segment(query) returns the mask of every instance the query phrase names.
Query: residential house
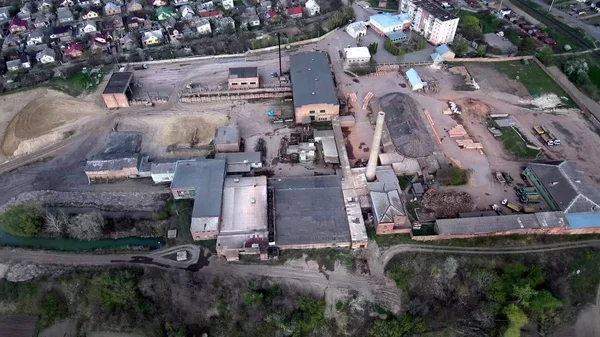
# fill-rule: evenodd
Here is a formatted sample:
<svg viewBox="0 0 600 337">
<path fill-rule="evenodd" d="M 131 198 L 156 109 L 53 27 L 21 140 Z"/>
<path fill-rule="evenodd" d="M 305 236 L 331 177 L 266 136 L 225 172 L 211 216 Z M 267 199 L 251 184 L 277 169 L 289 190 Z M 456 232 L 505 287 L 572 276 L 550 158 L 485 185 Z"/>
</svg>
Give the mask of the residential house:
<svg viewBox="0 0 600 337">
<path fill-rule="evenodd" d="M 129 32 L 119 39 L 119 44 L 122 50 L 131 50 L 137 47 L 137 44 L 133 36 L 133 33 Z"/>
<path fill-rule="evenodd" d="M 116 16 L 110 16 L 105 18 L 104 23 L 104 28 L 111 31 L 122 28 L 124 26 L 123 22 L 123 18 L 119 15 L 114 15 Z"/>
<path fill-rule="evenodd" d="M 83 8 L 87 8 L 91 6 L 92 5 L 92 1 L 90 0 L 79 0 L 78 3 L 79 6 Z"/>
<path fill-rule="evenodd" d="M 102 4 L 102 0 L 91 0 L 91 5 L 94 6 L 101 6 Z"/>
<path fill-rule="evenodd" d="M 267 13 L 266 19 L 267 18 L 269 20 L 276 18 L 278 15 L 278 13 L 277 12 L 273 10 L 269 10 Z"/>
<path fill-rule="evenodd" d="M 27 30 L 27 21 L 19 19 L 20 18 L 14 17 L 10 20 L 8 32 L 9 30 L 10 34 L 18 34 L 23 32 Z"/>
<path fill-rule="evenodd" d="M 60 39 L 68 37 L 72 35 L 72 31 L 70 26 L 57 26 L 59 27 L 54 27 L 51 29 L 50 36 L 51 39 Z"/>
<path fill-rule="evenodd" d="M 21 66 L 21 64 L 20 60 L 10 60 L 12 61 L 7 61 L 6 64 L 7 71 L 16 71 L 20 70 Z"/>
<path fill-rule="evenodd" d="M 153 0 L 152 3 L 152 5 L 156 7 L 160 7 L 167 6 L 168 4 L 168 0 Z"/>
<path fill-rule="evenodd" d="M 78 43 L 74 43 L 64 50 L 63 54 L 69 56 L 72 58 L 78 58 L 82 56 L 84 50 L 83 46 Z"/>
<path fill-rule="evenodd" d="M 100 16 L 100 12 L 98 10 L 91 8 L 89 9 L 84 9 L 81 13 L 80 19 L 82 20 L 86 20 L 95 19 L 99 17 Z"/>
<path fill-rule="evenodd" d="M 29 46 L 41 44 L 43 43 L 44 35 L 44 33 L 42 29 L 36 29 L 36 30 L 29 34 L 26 43 Z"/>
<path fill-rule="evenodd" d="M 32 14 L 32 18 L 31 20 L 33 23 L 34 28 L 38 29 L 43 28 L 45 28 L 49 26 L 50 22 L 45 13 L 39 12 L 35 12 L 37 13 Z"/>
<path fill-rule="evenodd" d="M 89 20 L 84 22 L 83 22 L 80 27 L 79 30 L 81 34 L 89 34 L 97 32 L 97 26 L 95 21 Z"/>
<path fill-rule="evenodd" d="M 265 0 L 260 2 L 260 6 L 266 10 L 271 10 L 272 8 L 272 1 L 268 0 Z"/>
<path fill-rule="evenodd" d="M 131 0 L 127 5 L 127 10 L 129 13 L 133 12 L 142 11 L 143 9 L 143 7 L 140 1 L 141 0 Z"/>
<path fill-rule="evenodd" d="M 60 0 L 59 5 L 62 7 L 69 7 L 74 6 L 75 2 L 72 0 Z"/>
<path fill-rule="evenodd" d="M 61 7 L 57 9 L 57 18 L 58 22 L 62 24 L 74 22 L 74 18 L 72 13 L 68 8 L 64 7 Z"/>
<path fill-rule="evenodd" d="M 42 0 L 38 2 L 38 10 L 46 12 L 51 10 L 53 6 L 52 0 Z"/>
<path fill-rule="evenodd" d="M 174 27 L 168 28 L 167 31 L 171 40 L 179 40 L 183 38 L 184 36 L 183 32 L 184 30 L 184 25 L 181 23 L 177 23 Z"/>
<path fill-rule="evenodd" d="M 210 20 L 220 18 L 223 16 L 223 12 L 221 11 L 207 11 L 205 12 L 200 12 L 199 15 L 201 18 L 212 19 Z"/>
<path fill-rule="evenodd" d="M 254 7 L 248 7 L 242 15 L 241 23 L 243 28 L 255 27 L 260 25 L 260 20 L 258 16 Z"/>
<path fill-rule="evenodd" d="M 234 8 L 234 4 L 233 0 L 222 0 L 222 7 L 226 10 L 228 10 Z"/>
<path fill-rule="evenodd" d="M 202 1 L 196 5 L 196 9 L 197 7 L 198 11 L 205 10 L 210 10 L 208 11 L 214 10 L 215 6 L 214 2 L 211 0 L 204 0 Z"/>
<path fill-rule="evenodd" d="M 21 40 L 19 36 L 14 34 L 8 34 L 4 40 L 2 47 L 3 50 L 6 49 L 20 46 L 21 44 Z"/>
<path fill-rule="evenodd" d="M 31 61 L 30 56 L 26 53 L 22 53 L 20 57 L 20 59 L 21 67 L 24 69 L 30 69 L 31 67 Z"/>
<path fill-rule="evenodd" d="M 190 5 L 184 5 L 179 8 L 180 16 L 183 19 L 188 20 L 192 18 L 195 14 L 195 12 Z"/>
<path fill-rule="evenodd" d="M 305 4 L 305 8 L 306 8 L 309 15 L 312 16 L 313 16 L 320 13 L 320 7 L 316 1 L 314 0 L 308 0 Z"/>
<path fill-rule="evenodd" d="M 104 14 L 107 15 L 117 15 L 121 14 L 121 7 L 118 5 L 112 2 L 109 2 L 105 4 L 104 9 Z"/>
<path fill-rule="evenodd" d="M 9 21 L 10 17 L 11 17 L 10 12 L 11 7 L 7 7 L 0 7 L 0 24 L 3 24 Z"/>
<path fill-rule="evenodd" d="M 291 7 L 286 10 L 287 15 L 291 17 L 292 18 L 302 18 L 303 7 Z"/>
<path fill-rule="evenodd" d="M 88 44 L 88 48 L 92 53 L 96 54 L 100 54 L 105 52 L 109 52 L 110 48 L 105 39 L 103 43 L 96 39 L 92 39 Z"/>
<path fill-rule="evenodd" d="M 221 32 L 225 31 L 229 26 L 231 30 L 232 29 L 235 30 L 235 21 L 230 17 L 220 17 L 216 19 L 215 25 L 217 30 Z"/>
<path fill-rule="evenodd" d="M 17 16 L 19 19 L 26 20 L 30 20 L 32 13 L 32 4 L 28 2 L 29 3 L 26 3 L 22 6 L 17 14 Z"/>
<path fill-rule="evenodd" d="M 176 6 L 179 6 L 190 3 L 190 0 L 173 0 L 173 4 Z"/>
<path fill-rule="evenodd" d="M 156 18 L 160 21 L 165 21 L 170 18 L 175 16 L 175 12 L 174 14 L 169 8 L 165 7 L 159 7 L 156 11 Z"/>
<path fill-rule="evenodd" d="M 196 31 L 200 34 L 209 34 L 212 32 L 210 22 L 206 19 L 200 18 L 196 16 L 189 20 L 188 22 L 191 27 L 195 27 Z"/>
<path fill-rule="evenodd" d="M 51 48 L 45 48 L 45 49 L 37 53 L 36 56 L 37 61 L 43 64 L 46 64 L 55 62 L 56 55 L 54 50 Z"/>
<path fill-rule="evenodd" d="M 93 35 L 92 41 L 96 42 L 102 45 L 104 45 L 108 43 L 108 41 L 107 39 L 102 33 L 98 32 Z"/>
<path fill-rule="evenodd" d="M 163 35 L 161 30 L 153 30 L 155 31 L 144 32 L 142 38 L 142 44 L 145 46 L 151 46 L 161 44 L 163 41 Z"/>
<path fill-rule="evenodd" d="M 142 28 L 144 25 L 146 21 L 145 14 L 142 12 L 132 12 L 127 18 L 127 25 L 129 29 L 135 29 Z"/>
<path fill-rule="evenodd" d="M 399 10 L 409 16 L 411 23 L 411 28 L 419 33 L 431 43 L 437 45 L 447 43 L 451 43 L 454 39 L 458 25 L 459 19 L 456 15 L 441 7 L 436 3 L 430 1 L 418 0 L 400 0 Z"/>
</svg>

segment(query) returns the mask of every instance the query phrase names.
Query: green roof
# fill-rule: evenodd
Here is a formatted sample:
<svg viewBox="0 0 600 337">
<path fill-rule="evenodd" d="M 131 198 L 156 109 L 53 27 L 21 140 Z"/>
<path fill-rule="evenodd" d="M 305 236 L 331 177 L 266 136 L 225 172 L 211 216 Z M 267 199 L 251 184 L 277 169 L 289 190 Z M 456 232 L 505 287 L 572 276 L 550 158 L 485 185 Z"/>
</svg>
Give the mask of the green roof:
<svg viewBox="0 0 600 337">
<path fill-rule="evenodd" d="M 159 20 L 162 19 L 166 19 L 167 17 L 171 17 L 175 15 L 176 14 L 166 7 L 159 7 L 156 11 L 156 15 Z"/>
</svg>

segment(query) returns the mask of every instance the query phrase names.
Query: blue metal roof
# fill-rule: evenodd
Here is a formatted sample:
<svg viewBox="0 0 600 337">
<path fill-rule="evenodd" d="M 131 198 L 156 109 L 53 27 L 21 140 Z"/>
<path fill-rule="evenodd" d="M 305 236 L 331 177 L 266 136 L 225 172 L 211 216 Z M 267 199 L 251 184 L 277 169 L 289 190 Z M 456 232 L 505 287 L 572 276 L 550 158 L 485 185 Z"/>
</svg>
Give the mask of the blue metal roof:
<svg viewBox="0 0 600 337">
<path fill-rule="evenodd" d="M 443 62 L 444 60 L 442 56 L 438 53 L 437 52 L 435 53 L 430 54 L 431 59 L 435 62 Z"/>
<path fill-rule="evenodd" d="M 434 50 L 439 54 L 442 55 L 449 52 L 453 52 L 452 51 L 446 44 L 443 44 L 439 46 Z"/>
<path fill-rule="evenodd" d="M 393 41 L 407 38 L 406 34 L 401 31 L 396 31 L 392 32 L 386 33 L 386 35 L 389 39 Z"/>
<path fill-rule="evenodd" d="M 412 68 L 406 72 L 406 77 L 407 77 L 409 82 L 410 82 L 411 87 L 413 87 L 421 83 L 422 83 L 422 81 L 420 77 L 416 71 Z"/>
<path fill-rule="evenodd" d="M 565 214 L 565 218 L 566 218 L 569 224 L 568 229 L 580 229 L 585 228 L 600 227 L 600 212 L 589 212 L 587 213 L 569 213 Z"/>
<path fill-rule="evenodd" d="M 376 14 L 370 17 L 370 21 L 376 22 L 379 25 L 383 27 L 394 27 L 405 23 L 410 21 L 410 17 L 404 13 L 396 15 L 392 15 L 388 13 L 383 13 L 381 14 Z"/>
</svg>

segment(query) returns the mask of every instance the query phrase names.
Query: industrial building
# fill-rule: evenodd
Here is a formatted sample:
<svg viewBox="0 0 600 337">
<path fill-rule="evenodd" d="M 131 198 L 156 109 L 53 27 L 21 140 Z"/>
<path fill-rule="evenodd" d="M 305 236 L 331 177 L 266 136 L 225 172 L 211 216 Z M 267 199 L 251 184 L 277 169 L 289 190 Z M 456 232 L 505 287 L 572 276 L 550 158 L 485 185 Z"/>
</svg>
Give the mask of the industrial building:
<svg viewBox="0 0 600 337">
<path fill-rule="evenodd" d="M 393 15 L 389 13 L 382 13 L 370 16 L 369 21 L 370 27 L 378 34 L 383 37 L 388 33 L 398 31 L 402 31 L 410 28 L 410 17 L 405 13 Z"/>
<path fill-rule="evenodd" d="M 133 132 L 111 132 L 106 139 L 102 153 L 95 156 L 90 160 L 88 160 L 84 169 L 89 183 L 106 182 L 125 179 L 132 177 L 138 176 L 142 162 L 142 156 L 139 154 L 142 140 L 140 134 Z"/>
<path fill-rule="evenodd" d="M 304 249 L 334 247 L 351 247 L 351 238 L 340 178 L 336 176 L 310 176 L 308 177 L 297 177 L 275 178 L 269 179 L 269 189 L 273 199 L 270 209 L 271 219 L 274 230 L 275 246 L 284 249 Z"/>
<path fill-rule="evenodd" d="M 132 95 L 132 88 L 131 88 L 133 76 L 133 72 L 113 72 L 102 94 L 102 97 L 108 109 L 124 107 L 129 107 L 129 99 Z"/>
<path fill-rule="evenodd" d="M 400 0 L 399 10 L 407 14 L 411 23 L 411 28 L 415 31 L 423 35 L 430 43 L 438 45 L 438 44 L 451 43 L 454 39 L 458 25 L 459 19 L 456 15 L 444 9 L 435 3 L 428 0 Z"/>
<path fill-rule="evenodd" d="M 402 43 L 407 41 L 408 39 L 408 37 L 404 32 L 400 31 L 396 31 L 394 32 L 389 32 L 385 34 L 388 39 L 394 43 Z"/>
<path fill-rule="evenodd" d="M 326 54 L 318 52 L 302 52 L 290 56 L 290 71 L 293 93 L 293 101 L 295 113 L 296 123 L 310 123 L 316 121 L 329 121 L 334 117 L 339 115 L 339 105 L 333 80 L 332 74 Z"/>
<path fill-rule="evenodd" d="M 370 65 L 371 55 L 367 47 L 351 47 L 349 48 L 344 48 L 344 68 L 358 67 L 362 67 Z"/>
<path fill-rule="evenodd" d="M 226 178 L 223 189 L 223 199 L 220 228 L 216 248 L 218 254 L 225 257 L 229 261 L 239 260 L 239 254 L 259 254 L 268 247 L 267 204 L 267 179 L 264 175 L 256 177 Z"/>
<path fill-rule="evenodd" d="M 421 90 L 423 89 L 425 84 L 424 83 L 414 68 L 412 68 L 407 71 L 406 70 L 405 76 L 412 91 Z"/>
<path fill-rule="evenodd" d="M 239 129 L 237 126 L 218 126 L 216 130 L 214 141 L 214 145 L 216 152 L 240 152 L 240 143 L 241 139 Z"/>
<path fill-rule="evenodd" d="M 366 35 L 367 31 L 367 27 L 364 22 L 358 21 L 356 22 L 351 23 L 346 27 L 346 31 L 351 37 L 356 38 L 362 37 Z"/>
<path fill-rule="evenodd" d="M 398 178 L 392 168 L 388 167 L 377 167 L 375 171 L 375 180 L 371 182 L 367 182 L 375 226 L 377 234 L 387 234 L 404 233 L 408 232 L 407 219 L 406 212 L 401 197 L 402 192 L 398 182 Z"/>
<path fill-rule="evenodd" d="M 217 153 L 215 156 L 216 159 L 222 159 L 226 161 L 227 167 L 227 173 L 235 174 L 236 173 L 245 173 L 249 172 L 253 169 L 260 168 L 262 167 L 261 154 L 260 152 L 231 152 L 229 153 Z"/>
<path fill-rule="evenodd" d="M 340 162 L 336 144 L 333 130 L 314 130 L 313 136 L 315 141 L 320 143 L 322 159 L 325 163 L 332 164 L 339 164 Z"/>
<path fill-rule="evenodd" d="M 181 160 L 176 163 L 174 176 L 171 186 L 171 190 L 172 194 L 175 199 L 194 199 L 194 203 L 190 231 L 194 240 L 205 240 L 217 238 L 221 212 L 224 178 L 225 180 L 225 161 L 218 159 L 198 159 L 196 160 Z"/>
<path fill-rule="evenodd" d="M 237 68 L 230 68 L 229 71 L 228 82 L 228 86 L 229 90 L 239 90 L 254 89 L 259 88 L 259 79 L 257 67 L 239 67 Z"/>
<path fill-rule="evenodd" d="M 151 163 L 151 177 L 156 184 L 165 183 L 173 181 L 176 166 L 176 162 L 167 162 L 163 163 Z"/>
</svg>

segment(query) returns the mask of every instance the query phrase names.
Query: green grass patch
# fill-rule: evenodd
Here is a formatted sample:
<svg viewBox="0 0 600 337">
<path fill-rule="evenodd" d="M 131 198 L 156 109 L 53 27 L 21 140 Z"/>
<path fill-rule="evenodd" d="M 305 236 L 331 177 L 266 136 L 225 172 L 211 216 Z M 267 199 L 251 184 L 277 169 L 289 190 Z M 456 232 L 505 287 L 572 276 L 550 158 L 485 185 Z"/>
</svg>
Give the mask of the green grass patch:
<svg viewBox="0 0 600 337">
<path fill-rule="evenodd" d="M 57 90 L 65 92 L 70 95 L 75 97 L 87 92 L 93 92 L 102 81 L 104 75 L 110 71 L 111 66 L 105 66 L 94 72 L 90 68 L 86 71 L 75 72 L 67 75 L 65 77 L 53 79 L 50 83 L 50 87 Z"/>
<path fill-rule="evenodd" d="M 510 62 L 498 62 L 493 65 L 500 72 L 506 75 L 511 79 L 521 82 L 529 91 L 532 95 L 555 94 L 559 97 L 568 97 L 565 91 L 544 72 L 536 63 L 532 62 L 526 65 L 519 61 L 514 61 Z M 564 101 L 565 106 L 572 107 L 575 105 L 569 97 L 568 101 Z"/>
<path fill-rule="evenodd" d="M 600 89 L 600 67 L 598 66 L 593 66 L 589 68 L 588 75 L 591 81 Z"/>
<path fill-rule="evenodd" d="M 399 184 L 402 190 L 404 190 L 411 184 L 413 177 L 414 176 L 399 176 L 398 179 Z"/>
<path fill-rule="evenodd" d="M 540 151 L 529 148 L 526 146 L 527 144 L 521 137 L 518 132 L 511 128 L 502 128 L 502 135 L 500 139 L 506 151 L 520 159 L 532 159 L 536 158 L 540 155 Z"/>
</svg>

